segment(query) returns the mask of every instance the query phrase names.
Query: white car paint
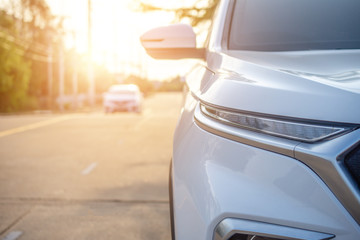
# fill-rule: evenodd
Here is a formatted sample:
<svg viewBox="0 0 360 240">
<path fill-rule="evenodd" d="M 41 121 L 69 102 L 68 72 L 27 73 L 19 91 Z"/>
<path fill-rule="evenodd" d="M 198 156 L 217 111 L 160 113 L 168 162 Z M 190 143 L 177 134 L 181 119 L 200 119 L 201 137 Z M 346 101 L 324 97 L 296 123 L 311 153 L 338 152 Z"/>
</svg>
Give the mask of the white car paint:
<svg viewBox="0 0 360 240">
<path fill-rule="evenodd" d="M 125 111 L 123 110 L 129 111 L 133 111 L 140 112 L 142 103 L 142 94 L 137 86 L 133 84 L 117 84 L 111 86 L 107 92 L 103 94 L 103 105 L 106 112 Z"/>
<path fill-rule="evenodd" d="M 205 55 L 186 77 L 186 90 L 184 94 L 184 102 L 174 136 L 170 183 L 170 199 L 173 240 L 206 239 L 222 240 L 295 239 L 330 239 L 349 240 L 360 239 L 360 189 L 344 160 L 360 152 L 360 93 L 360 49 L 334 50 L 306 50 L 274 52 L 229 50 L 223 40 L 229 7 L 235 1 L 223 0 L 214 21 L 208 46 Z M 311 142 L 299 139 L 275 136 L 266 132 L 258 131 L 241 126 L 235 114 L 276 120 L 282 123 L 309 124 L 316 126 L 344 127 L 344 131 L 334 136 Z M 203 113 L 201 106 L 214 108 L 214 118 Z M 167 36 L 160 31 L 153 35 L 154 39 Z M 229 121 L 224 116 L 230 112 L 234 118 Z M 153 49 L 154 44 L 149 43 L 145 48 Z M 179 53 L 168 49 L 175 57 Z M 190 53 L 188 57 L 196 56 Z M 165 54 L 157 56 L 171 56 Z"/>
<path fill-rule="evenodd" d="M 183 24 L 173 24 L 175 25 L 161 27 L 151 30 L 145 33 L 141 37 L 141 42 L 145 48 L 151 47 L 152 48 L 168 48 L 177 47 L 178 49 L 181 44 L 181 48 L 195 48 L 196 46 L 195 34 L 193 30 L 189 25 Z M 158 38 L 159 33 L 164 33 L 163 38 Z"/>
</svg>

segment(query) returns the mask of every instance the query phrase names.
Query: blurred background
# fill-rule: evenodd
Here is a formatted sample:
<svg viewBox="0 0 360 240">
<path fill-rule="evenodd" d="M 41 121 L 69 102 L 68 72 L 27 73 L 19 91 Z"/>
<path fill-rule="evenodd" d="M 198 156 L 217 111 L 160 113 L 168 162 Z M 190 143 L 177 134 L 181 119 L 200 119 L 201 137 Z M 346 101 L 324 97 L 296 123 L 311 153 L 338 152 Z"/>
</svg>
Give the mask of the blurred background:
<svg viewBox="0 0 360 240">
<path fill-rule="evenodd" d="M 217 0 L 0 0 L 0 240 L 77 239 L 119 239 L 142 240 L 154 239 L 165 240 L 170 239 L 168 186 L 169 166 L 172 153 L 172 137 L 181 108 L 184 76 L 195 64 L 194 60 L 159 61 L 148 57 L 140 44 L 139 35 L 152 28 L 177 22 L 191 23 L 198 37 L 198 48 L 204 43 Z"/>
<path fill-rule="evenodd" d="M 190 69 L 195 62 L 191 60 L 171 61 L 152 60 L 141 47 L 139 39 L 140 35 L 151 28 L 176 22 L 184 22 L 193 25 L 198 35 L 198 46 L 202 45 L 206 37 L 210 20 L 216 1 L 210 0 L 170 0 L 166 1 L 154 0 L 144 1 L 138 0 L 0 0 L 0 112 L 12 112 L 38 110 L 55 110 L 80 109 L 86 107 L 92 107 L 102 101 L 102 95 L 112 84 L 123 83 L 135 83 L 145 95 L 155 91 L 177 91 L 182 89 L 184 79 L 182 75 Z"/>
</svg>

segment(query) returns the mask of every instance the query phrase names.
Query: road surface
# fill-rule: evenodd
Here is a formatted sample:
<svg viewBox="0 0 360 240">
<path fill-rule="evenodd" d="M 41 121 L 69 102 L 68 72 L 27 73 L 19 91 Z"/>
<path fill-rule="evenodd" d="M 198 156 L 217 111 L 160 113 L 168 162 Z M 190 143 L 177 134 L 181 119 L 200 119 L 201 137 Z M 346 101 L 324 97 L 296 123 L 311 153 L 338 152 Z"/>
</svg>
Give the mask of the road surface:
<svg viewBox="0 0 360 240">
<path fill-rule="evenodd" d="M 171 156 L 173 133 L 180 110 L 181 93 L 164 93 L 146 97 L 142 114 L 132 113 L 124 113 L 106 114 L 101 111 L 65 114 L 35 114 L 0 116 L 0 239 L 9 240 L 25 239 L 36 240 L 49 239 L 53 240 L 118 239 L 134 240 L 143 239 L 170 240 L 168 197 L 168 169 Z"/>
</svg>

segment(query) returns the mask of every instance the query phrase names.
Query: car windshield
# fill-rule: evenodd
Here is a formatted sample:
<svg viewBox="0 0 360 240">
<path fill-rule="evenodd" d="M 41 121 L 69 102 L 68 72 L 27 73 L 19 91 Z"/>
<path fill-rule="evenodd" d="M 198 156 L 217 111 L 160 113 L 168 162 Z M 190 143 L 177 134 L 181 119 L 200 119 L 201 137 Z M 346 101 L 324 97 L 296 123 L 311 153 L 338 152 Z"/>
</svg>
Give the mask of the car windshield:
<svg viewBox="0 0 360 240">
<path fill-rule="evenodd" d="M 270 51 L 287 51 L 310 50 L 347 49 L 360 49 L 360 0 L 237 0 L 235 6 L 230 29 L 229 44 L 229 50 Z"/>
<path fill-rule="evenodd" d="M 116 89 L 112 89 L 114 90 L 109 90 L 109 93 L 115 94 L 128 95 L 135 95 L 135 92 L 134 91 L 126 90 Z"/>
</svg>

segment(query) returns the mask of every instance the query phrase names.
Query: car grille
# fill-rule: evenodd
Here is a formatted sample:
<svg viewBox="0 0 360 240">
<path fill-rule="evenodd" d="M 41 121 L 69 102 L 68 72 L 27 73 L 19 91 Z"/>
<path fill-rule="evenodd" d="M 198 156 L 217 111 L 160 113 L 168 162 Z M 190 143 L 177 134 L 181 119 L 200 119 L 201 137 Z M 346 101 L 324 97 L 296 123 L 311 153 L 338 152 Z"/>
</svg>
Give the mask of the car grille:
<svg viewBox="0 0 360 240">
<path fill-rule="evenodd" d="M 358 146 L 348 154 L 345 156 L 344 163 L 347 169 L 350 173 L 353 178 L 357 184 L 358 190 L 360 186 L 360 145 Z"/>
</svg>

